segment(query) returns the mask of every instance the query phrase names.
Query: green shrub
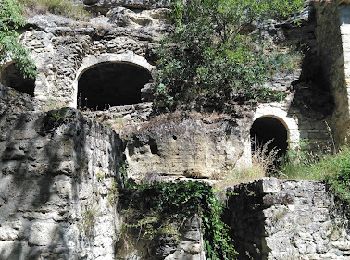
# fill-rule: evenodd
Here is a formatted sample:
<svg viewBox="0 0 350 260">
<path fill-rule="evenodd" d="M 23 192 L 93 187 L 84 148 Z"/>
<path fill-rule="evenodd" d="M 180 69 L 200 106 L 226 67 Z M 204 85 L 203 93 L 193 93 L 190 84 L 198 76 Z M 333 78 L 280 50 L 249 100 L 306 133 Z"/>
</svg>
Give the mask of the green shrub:
<svg viewBox="0 0 350 260">
<path fill-rule="evenodd" d="M 22 15 L 22 8 L 16 0 L 2 0 L 0 3 L 0 64 L 5 62 L 8 60 L 13 60 L 16 66 L 20 71 L 24 77 L 34 78 L 36 74 L 36 69 L 33 62 L 29 57 L 29 53 L 21 44 L 19 40 L 19 34 L 17 31 L 25 25 L 25 21 Z"/>
<path fill-rule="evenodd" d="M 242 101 L 253 100 L 272 100 L 281 98 L 281 95 L 262 86 L 267 78 L 277 67 L 281 68 L 285 67 L 288 71 L 292 70 L 293 63 L 289 58 L 283 59 L 276 55 L 272 55 L 268 45 L 257 33 L 252 32 L 257 29 L 252 25 L 260 22 L 267 17 L 280 19 L 285 18 L 303 7 L 304 1 L 300 0 L 257 1 L 253 0 L 238 1 L 234 0 L 198 0 L 188 1 L 185 7 L 182 0 L 176 0 L 173 5 L 171 17 L 174 24 L 174 30 L 164 40 L 158 51 L 158 71 L 155 107 L 159 109 L 173 110 L 179 106 L 205 103 L 216 107 L 228 100 Z"/>
</svg>

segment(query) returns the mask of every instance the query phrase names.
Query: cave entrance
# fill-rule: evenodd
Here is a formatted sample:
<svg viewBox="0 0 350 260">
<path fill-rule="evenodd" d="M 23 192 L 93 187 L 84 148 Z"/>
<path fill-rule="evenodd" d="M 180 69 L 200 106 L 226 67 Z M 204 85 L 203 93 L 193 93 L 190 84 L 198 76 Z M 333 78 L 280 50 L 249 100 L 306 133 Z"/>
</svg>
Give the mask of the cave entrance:
<svg viewBox="0 0 350 260">
<path fill-rule="evenodd" d="M 141 97 L 141 90 L 147 82 L 148 83 L 152 78 L 151 73 L 146 69 L 136 65 L 128 63 L 101 63 L 90 68 L 83 72 L 78 83 L 78 108 L 86 108 L 92 110 L 104 110 L 114 106 L 128 105 L 140 103 L 142 102 Z"/>
<path fill-rule="evenodd" d="M 6 86 L 14 89 L 22 93 L 30 94 L 33 98 L 34 94 L 35 84 L 35 79 L 27 78 L 25 78 L 18 68 L 17 69 L 16 65 L 13 63 L 9 65 L 2 71 L 0 79 L 1 79 L 1 83 Z"/>
<path fill-rule="evenodd" d="M 282 158 L 286 155 L 288 147 L 288 132 L 285 126 L 279 119 L 271 117 L 263 117 L 255 120 L 251 128 L 250 133 L 252 144 L 252 153 L 255 154 L 259 151 L 262 151 L 263 147 L 266 146 L 265 154 L 271 154 L 271 151 L 274 149 L 278 151 L 274 159 L 273 158 L 273 163 L 277 168 L 280 164 Z"/>
</svg>

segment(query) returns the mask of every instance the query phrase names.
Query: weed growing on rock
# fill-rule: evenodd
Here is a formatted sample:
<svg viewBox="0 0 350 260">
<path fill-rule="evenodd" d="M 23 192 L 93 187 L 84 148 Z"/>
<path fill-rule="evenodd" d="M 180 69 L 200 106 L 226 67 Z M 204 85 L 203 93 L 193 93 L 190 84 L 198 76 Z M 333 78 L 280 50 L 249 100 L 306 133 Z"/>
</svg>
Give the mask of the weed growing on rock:
<svg viewBox="0 0 350 260">
<path fill-rule="evenodd" d="M 332 192 L 342 200 L 350 203 L 350 147 L 344 147 L 337 153 L 320 156 L 311 160 L 309 156 L 299 157 L 297 161 L 290 162 L 282 167 L 281 174 L 284 178 L 291 179 L 301 179 L 325 181 L 329 184 Z"/>
<path fill-rule="evenodd" d="M 97 182 L 103 182 L 104 178 L 105 180 L 106 174 L 106 173 L 100 170 L 97 170 L 96 174 L 96 178 Z"/>
<path fill-rule="evenodd" d="M 86 209 L 82 214 L 82 219 L 80 225 L 81 230 L 82 230 L 87 237 L 91 237 L 93 235 L 94 231 L 95 222 L 97 213 L 97 210 L 92 206 L 91 206 L 87 208 Z"/>
<path fill-rule="evenodd" d="M 110 206 L 116 205 L 115 204 L 118 198 L 118 190 L 117 183 L 114 179 L 109 190 L 108 191 L 107 196 L 107 200 Z"/>
</svg>

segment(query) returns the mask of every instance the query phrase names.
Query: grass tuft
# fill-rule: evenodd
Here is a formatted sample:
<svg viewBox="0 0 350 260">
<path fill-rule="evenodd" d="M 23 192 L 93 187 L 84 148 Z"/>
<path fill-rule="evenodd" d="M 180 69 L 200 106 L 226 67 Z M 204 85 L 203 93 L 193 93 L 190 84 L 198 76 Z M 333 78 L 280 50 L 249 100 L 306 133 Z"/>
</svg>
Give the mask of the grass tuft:
<svg viewBox="0 0 350 260">
<path fill-rule="evenodd" d="M 301 157 L 296 160 L 288 162 L 283 165 L 281 169 L 281 175 L 283 178 L 292 179 L 315 180 L 324 180 L 333 176 L 340 172 L 350 164 L 350 147 L 343 147 L 338 153 L 334 154 L 330 154 L 322 156 L 318 159 L 310 159 L 310 156 Z"/>
<path fill-rule="evenodd" d="M 274 148 L 270 149 L 269 146 L 271 144 L 272 140 L 264 144 L 259 144 L 255 143 L 254 146 L 255 146 L 252 152 L 252 165 L 248 167 L 244 167 L 240 169 L 234 169 L 221 180 L 218 181 L 215 185 L 216 189 L 220 190 L 224 190 L 228 187 L 237 184 L 249 182 L 260 179 L 264 177 L 269 176 L 276 171 L 276 162 L 278 159 L 278 149 Z"/>
</svg>

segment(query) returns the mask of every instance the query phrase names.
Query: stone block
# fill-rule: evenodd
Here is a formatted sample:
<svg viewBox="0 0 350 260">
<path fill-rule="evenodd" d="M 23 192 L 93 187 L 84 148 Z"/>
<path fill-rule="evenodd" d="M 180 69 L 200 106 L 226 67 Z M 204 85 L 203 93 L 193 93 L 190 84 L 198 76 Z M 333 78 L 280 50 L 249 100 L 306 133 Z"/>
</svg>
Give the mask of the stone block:
<svg viewBox="0 0 350 260">
<path fill-rule="evenodd" d="M 203 249 L 201 243 L 190 241 L 181 241 L 179 246 L 181 249 L 187 253 L 194 254 L 200 254 Z"/>
<path fill-rule="evenodd" d="M 201 239 L 201 233 L 198 229 L 198 231 L 189 231 L 184 234 L 184 238 L 189 240 L 192 241 L 200 241 Z"/>
<path fill-rule="evenodd" d="M 261 191 L 265 193 L 276 193 L 280 191 L 281 191 L 281 184 L 280 180 L 279 180 L 275 178 L 265 178 L 260 181 L 259 180 L 261 187 Z"/>
<path fill-rule="evenodd" d="M 36 221 L 31 224 L 30 232 L 29 243 L 34 245 L 45 246 L 52 244 L 55 244 L 61 241 L 58 240 L 60 231 L 59 228 L 59 224 L 53 221 Z"/>
</svg>

